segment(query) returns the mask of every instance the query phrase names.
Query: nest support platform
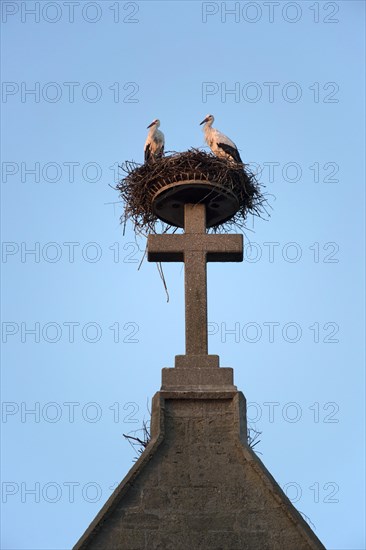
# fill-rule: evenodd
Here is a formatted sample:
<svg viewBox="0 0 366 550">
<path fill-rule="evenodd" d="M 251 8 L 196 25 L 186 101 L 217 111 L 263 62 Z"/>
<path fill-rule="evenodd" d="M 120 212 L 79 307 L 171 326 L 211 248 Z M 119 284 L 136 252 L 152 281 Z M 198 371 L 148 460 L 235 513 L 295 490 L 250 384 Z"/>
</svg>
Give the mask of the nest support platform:
<svg viewBox="0 0 366 550">
<path fill-rule="evenodd" d="M 206 208 L 206 224 L 207 228 L 227 222 L 239 210 L 240 204 L 237 196 L 229 189 L 215 183 L 195 180 L 188 180 L 172 183 L 161 188 L 154 196 L 152 200 L 152 209 L 155 215 L 164 222 L 170 225 L 182 228 L 184 227 L 184 205 L 188 203 L 193 204 L 205 204 Z"/>
</svg>

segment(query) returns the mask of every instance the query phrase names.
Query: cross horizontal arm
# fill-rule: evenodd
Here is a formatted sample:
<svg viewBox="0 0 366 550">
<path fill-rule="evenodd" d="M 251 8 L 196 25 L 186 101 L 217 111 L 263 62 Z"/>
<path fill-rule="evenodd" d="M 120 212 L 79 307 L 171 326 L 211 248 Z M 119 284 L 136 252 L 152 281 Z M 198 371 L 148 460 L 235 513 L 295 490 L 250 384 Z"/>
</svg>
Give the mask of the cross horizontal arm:
<svg viewBox="0 0 366 550">
<path fill-rule="evenodd" d="M 184 262 L 184 252 L 202 252 L 206 253 L 206 260 L 210 262 L 241 262 L 243 259 L 243 239 L 242 235 L 222 235 L 190 234 L 181 235 L 150 235 L 148 238 L 148 261 L 155 262 Z"/>
</svg>

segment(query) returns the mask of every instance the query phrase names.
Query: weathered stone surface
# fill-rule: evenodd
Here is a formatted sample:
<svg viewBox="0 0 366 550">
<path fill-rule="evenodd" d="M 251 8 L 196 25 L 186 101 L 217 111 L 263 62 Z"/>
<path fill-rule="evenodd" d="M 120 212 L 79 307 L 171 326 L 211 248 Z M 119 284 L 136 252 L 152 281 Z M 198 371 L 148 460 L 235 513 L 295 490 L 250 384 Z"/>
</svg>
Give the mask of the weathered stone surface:
<svg viewBox="0 0 366 550">
<path fill-rule="evenodd" d="M 233 385 L 233 368 L 215 368 L 201 367 L 197 365 L 191 368 L 187 367 L 177 368 L 162 368 L 162 390 L 187 390 L 192 389 L 201 390 L 233 390 L 237 388 Z"/>
<path fill-rule="evenodd" d="M 219 355 L 176 355 L 175 358 L 175 368 L 193 368 L 197 367 L 202 368 L 219 368 Z"/>
<path fill-rule="evenodd" d="M 196 550 L 304 550 L 325 548 L 320 542 L 257 457 L 246 444 L 245 398 L 237 391 L 207 392 L 162 392 L 155 394 L 152 411 L 152 439 L 142 456 L 119 486 L 76 546 L 75 550 L 154 550 Z"/>
</svg>

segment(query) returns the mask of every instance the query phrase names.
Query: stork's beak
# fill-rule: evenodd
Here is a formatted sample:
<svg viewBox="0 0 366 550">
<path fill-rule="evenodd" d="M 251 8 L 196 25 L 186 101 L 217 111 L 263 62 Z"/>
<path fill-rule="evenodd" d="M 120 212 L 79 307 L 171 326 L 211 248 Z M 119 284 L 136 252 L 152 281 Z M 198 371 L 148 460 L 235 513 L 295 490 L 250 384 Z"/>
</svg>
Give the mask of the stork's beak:
<svg viewBox="0 0 366 550">
<path fill-rule="evenodd" d="M 200 125 L 201 125 L 205 123 L 206 121 L 207 123 L 207 117 L 199 124 Z"/>
<path fill-rule="evenodd" d="M 148 125 L 147 129 L 151 127 L 157 123 L 154 121 L 149 125 Z"/>
</svg>

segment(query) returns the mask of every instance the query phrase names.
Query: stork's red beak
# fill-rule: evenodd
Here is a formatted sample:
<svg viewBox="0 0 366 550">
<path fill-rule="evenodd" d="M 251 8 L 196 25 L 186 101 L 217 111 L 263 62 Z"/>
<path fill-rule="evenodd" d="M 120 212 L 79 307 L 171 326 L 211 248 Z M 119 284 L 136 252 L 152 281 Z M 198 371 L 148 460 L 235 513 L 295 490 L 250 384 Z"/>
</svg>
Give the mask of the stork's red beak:
<svg viewBox="0 0 366 550">
<path fill-rule="evenodd" d="M 154 121 L 149 125 L 148 125 L 147 129 L 151 127 L 157 123 Z"/>
<path fill-rule="evenodd" d="M 207 123 L 207 117 L 199 124 L 201 125 L 205 123 L 206 121 Z"/>
</svg>

